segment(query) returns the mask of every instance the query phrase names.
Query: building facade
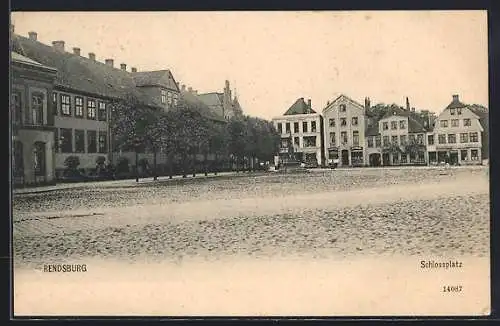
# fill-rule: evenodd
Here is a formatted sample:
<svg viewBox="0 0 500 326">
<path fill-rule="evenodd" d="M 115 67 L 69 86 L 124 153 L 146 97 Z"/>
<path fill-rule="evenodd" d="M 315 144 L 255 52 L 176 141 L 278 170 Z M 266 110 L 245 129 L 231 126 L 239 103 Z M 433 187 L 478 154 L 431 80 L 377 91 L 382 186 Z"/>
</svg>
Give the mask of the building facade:
<svg viewBox="0 0 500 326">
<path fill-rule="evenodd" d="M 443 111 L 439 116 L 433 132 L 428 134 L 428 145 L 427 149 L 429 157 L 429 161 L 438 163 L 445 162 L 454 165 L 467 165 L 482 164 L 483 150 L 483 146 L 482 142 L 484 130 L 480 120 L 480 116 L 473 111 L 470 106 L 460 102 L 458 95 L 453 95 L 452 101 Z"/>
<path fill-rule="evenodd" d="M 325 145 L 324 154 L 327 160 L 339 159 L 339 166 L 362 166 L 366 165 L 366 158 L 367 152 L 365 143 L 366 119 L 367 119 L 364 106 L 344 95 L 341 95 L 332 102 L 327 104 L 323 111 L 324 123 L 324 143 Z"/>
<path fill-rule="evenodd" d="M 279 116 L 272 119 L 274 125 L 276 129 L 281 136 L 280 154 L 285 155 L 288 153 L 288 147 L 290 143 L 293 146 L 295 158 L 299 161 L 314 166 L 320 166 L 324 164 L 323 145 L 323 119 L 321 115 L 312 109 L 310 99 L 306 104 L 303 98 L 299 98 L 284 114 L 283 116 Z"/>
<path fill-rule="evenodd" d="M 12 164 L 12 182 L 14 186 L 52 183 L 55 177 L 54 158 L 54 126 L 53 107 L 51 102 L 53 86 L 57 71 L 53 68 L 41 64 L 12 51 L 11 56 L 11 109 L 10 113 L 12 132 L 11 152 Z"/>
</svg>

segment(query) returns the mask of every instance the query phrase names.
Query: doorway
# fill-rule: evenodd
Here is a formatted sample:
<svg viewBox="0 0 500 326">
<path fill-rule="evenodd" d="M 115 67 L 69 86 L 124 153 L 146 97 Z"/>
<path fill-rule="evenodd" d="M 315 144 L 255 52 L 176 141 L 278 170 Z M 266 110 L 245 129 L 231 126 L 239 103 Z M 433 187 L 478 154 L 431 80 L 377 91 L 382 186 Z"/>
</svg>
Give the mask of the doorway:
<svg viewBox="0 0 500 326">
<path fill-rule="evenodd" d="M 376 153 L 374 153 L 369 155 L 369 162 L 370 166 L 376 167 L 381 165 L 381 158 L 380 154 Z"/>
<path fill-rule="evenodd" d="M 458 165 L 458 151 L 453 151 L 451 152 L 450 153 L 450 165 Z"/>
<path fill-rule="evenodd" d="M 383 166 L 387 166 L 390 165 L 390 157 L 389 153 L 383 153 L 382 158 L 382 162 Z"/>
<path fill-rule="evenodd" d="M 348 166 L 349 164 L 349 154 L 348 150 L 342 150 L 341 153 L 342 161 L 342 165 L 344 166 Z"/>
</svg>

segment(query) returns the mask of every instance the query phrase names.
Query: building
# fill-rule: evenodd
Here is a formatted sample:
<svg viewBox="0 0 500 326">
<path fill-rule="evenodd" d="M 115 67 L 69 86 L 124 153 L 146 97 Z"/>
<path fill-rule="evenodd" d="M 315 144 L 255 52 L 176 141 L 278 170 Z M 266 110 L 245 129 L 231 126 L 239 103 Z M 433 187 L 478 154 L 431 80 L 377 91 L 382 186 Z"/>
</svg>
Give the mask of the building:
<svg viewBox="0 0 500 326">
<path fill-rule="evenodd" d="M 49 67 L 30 59 L 15 52 L 11 52 L 11 99 L 12 153 L 12 182 L 14 186 L 29 184 L 41 184 L 52 183 L 55 177 L 54 160 L 54 120 L 52 98 L 53 85 L 57 72 L 55 68 Z"/>
<path fill-rule="evenodd" d="M 324 125 L 324 145 L 325 143 L 324 155 L 328 160 L 339 159 L 339 166 L 362 166 L 366 165 L 366 161 L 367 151 L 365 141 L 365 135 L 367 120 L 365 109 L 366 104 L 369 106 L 369 99 L 366 99 L 364 106 L 346 96 L 342 94 L 329 104 L 323 109 Z"/>
<path fill-rule="evenodd" d="M 482 164 L 482 159 L 489 156 L 482 153 L 489 150 L 483 147 L 482 142 L 487 136 L 483 125 L 487 126 L 487 109 L 477 106 L 471 106 L 460 102 L 458 95 L 453 95 L 451 102 L 438 117 L 436 124 L 432 133 L 428 135 L 428 153 L 430 161 L 439 163 L 444 162 L 454 165 L 459 165 Z"/>
<path fill-rule="evenodd" d="M 109 124 L 110 114 L 110 103 L 124 98 L 128 95 L 136 96 L 144 105 L 160 110 L 167 110 L 175 105 L 180 96 L 180 91 L 171 72 L 167 70 L 144 72 L 138 72 L 135 67 L 128 71 L 126 63 L 121 63 L 119 68 L 114 66 L 114 60 L 109 58 L 100 63 L 96 58 L 96 54 L 92 52 L 88 53 L 88 57 L 81 56 L 81 48 L 73 48 L 71 52 L 66 51 L 65 42 L 60 40 L 52 42 L 52 46 L 44 44 L 38 41 L 37 32 L 30 32 L 28 38 L 12 33 L 12 51 L 48 66 L 57 68 L 57 73 L 50 101 L 54 117 L 55 165 L 56 173 L 60 176 L 65 169 L 65 160 L 70 156 L 77 156 L 80 161 L 79 168 L 88 172 L 95 168 L 97 159 L 103 157 L 108 161 L 112 160 L 127 153 L 112 153 L 112 137 Z"/>
<path fill-rule="evenodd" d="M 232 98 L 232 93 L 229 82 L 230 81 L 226 80 L 224 89 L 222 93 L 218 92 L 205 93 L 199 94 L 195 91 L 193 91 L 190 87 L 187 92 L 193 92 L 201 101 L 205 103 L 214 114 L 224 117 L 224 119 L 228 120 L 235 116 L 240 116 L 244 113 L 240 105 L 236 94 Z M 181 89 L 185 90 L 185 86 Z"/>
<path fill-rule="evenodd" d="M 323 117 L 318 113 L 312 109 L 311 100 L 305 103 L 304 98 L 299 98 L 284 114 L 283 116 L 279 116 L 272 119 L 274 125 L 276 129 L 281 135 L 281 149 L 280 153 L 284 155 L 288 153 L 287 148 L 289 144 L 293 144 L 295 157 L 299 161 L 312 165 L 324 165 L 323 144 Z"/>
</svg>

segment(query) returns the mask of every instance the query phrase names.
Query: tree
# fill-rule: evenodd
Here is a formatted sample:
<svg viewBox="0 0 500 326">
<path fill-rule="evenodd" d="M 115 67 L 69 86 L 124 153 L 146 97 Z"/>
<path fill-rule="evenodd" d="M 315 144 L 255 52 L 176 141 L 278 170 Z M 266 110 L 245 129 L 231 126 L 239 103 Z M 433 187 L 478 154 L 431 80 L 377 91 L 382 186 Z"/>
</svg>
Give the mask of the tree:
<svg viewBox="0 0 500 326">
<path fill-rule="evenodd" d="M 236 165 L 236 171 L 239 172 L 239 163 L 243 160 L 245 153 L 246 148 L 245 139 L 245 122 L 243 118 L 239 117 L 233 117 L 229 122 L 228 126 L 229 142 L 228 146 L 230 155 L 232 156 L 235 161 Z"/>
<path fill-rule="evenodd" d="M 210 124 L 209 129 L 209 145 L 210 151 L 214 156 L 214 163 L 213 165 L 215 170 L 213 174 L 217 175 L 218 171 L 219 162 L 219 158 L 227 155 L 228 151 L 229 142 L 230 138 L 229 137 L 228 129 L 225 124 L 213 122 L 215 123 Z"/>
</svg>

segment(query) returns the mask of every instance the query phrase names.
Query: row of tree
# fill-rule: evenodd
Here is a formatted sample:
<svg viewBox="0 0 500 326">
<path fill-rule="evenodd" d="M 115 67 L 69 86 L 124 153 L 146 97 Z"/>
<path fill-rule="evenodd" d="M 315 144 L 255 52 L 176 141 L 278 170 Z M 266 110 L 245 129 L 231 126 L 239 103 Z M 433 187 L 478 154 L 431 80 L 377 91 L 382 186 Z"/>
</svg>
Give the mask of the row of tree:
<svg viewBox="0 0 500 326">
<path fill-rule="evenodd" d="M 239 116 L 226 121 L 212 114 L 207 106 L 200 101 L 183 96 L 172 110 L 165 111 L 142 104 L 136 97 L 130 95 L 112 104 L 111 111 L 110 127 L 112 135 L 112 151 L 132 151 L 136 153 L 136 170 L 137 168 L 138 154 L 147 152 L 153 154 L 153 169 L 154 179 L 157 180 L 157 155 L 160 150 L 167 155 L 170 168 L 170 177 L 172 177 L 172 167 L 175 161 L 183 167 L 182 173 L 185 178 L 191 171 L 195 176 L 196 170 L 197 157 L 203 156 L 204 175 L 208 174 L 209 157 L 214 168 L 211 172 L 217 173 L 220 162 L 229 160 L 231 164 L 235 165 L 237 171 L 244 168 L 255 169 L 257 161 L 268 161 L 272 160 L 279 146 L 280 137 L 271 122 L 259 118 L 247 116 Z"/>
</svg>

